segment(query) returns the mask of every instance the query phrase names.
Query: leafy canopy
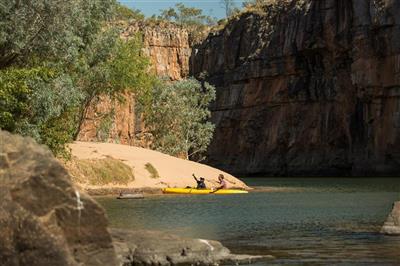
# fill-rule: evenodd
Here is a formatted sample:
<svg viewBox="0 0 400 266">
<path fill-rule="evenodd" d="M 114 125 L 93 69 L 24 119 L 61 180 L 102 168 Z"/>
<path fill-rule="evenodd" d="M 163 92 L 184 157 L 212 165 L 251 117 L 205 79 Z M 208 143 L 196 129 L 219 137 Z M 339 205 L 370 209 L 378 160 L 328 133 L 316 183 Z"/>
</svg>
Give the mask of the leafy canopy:
<svg viewBox="0 0 400 266">
<path fill-rule="evenodd" d="M 8 0 L 2 2 L 0 6 L 0 69 L 18 63 L 27 63 L 35 57 L 44 58 L 52 60 L 61 60 L 65 63 L 71 63 L 78 58 L 79 52 L 87 46 L 91 44 L 96 34 L 102 26 L 104 21 L 110 19 L 114 11 L 115 4 L 115 0 L 95 0 L 91 1 L 77 0 L 66 1 L 62 0 L 40 0 L 30 1 Z"/>
<path fill-rule="evenodd" d="M 148 99 L 151 85 L 151 76 L 148 72 L 149 61 L 140 55 L 141 45 L 140 35 L 126 42 L 119 38 L 119 29 L 112 26 L 111 21 L 128 12 L 120 8 L 114 0 L 73 0 L 69 1 L 59 0 L 39 0 L 31 1 L 10 0 L 0 3 L 0 128 L 13 132 L 34 137 L 38 142 L 46 144 L 56 153 L 63 153 L 64 145 L 76 136 L 85 113 L 92 99 L 103 94 L 118 98 L 123 91 L 130 90 Z"/>
<path fill-rule="evenodd" d="M 161 13 L 160 18 L 174 21 L 181 25 L 192 25 L 207 24 L 209 19 L 209 17 L 205 15 L 202 14 L 202 10 L 200 9 L 195 8 L 187 7 L 182 3 L 176 3 L 175 8 L 171 8 L 164 10 L 162 10 Z"/>
<path fill-rule="evenodd" d="M 225 10 L 226 15 L 227 19 L 229 17 L 236 12 L 237 12 L 237 7 L 236 9 L 235 1 L 233 0 L 220 0 L 221 7 L 222 6 Z"/>
<path fill-rule="evenodd" d="M 184 156 L 187 158 L 205 151 L 210 143 L 213 135 L 214 125 L 207 121 L 211 115 L 208 107 L 211 101 L 215 100 L 215 88 L 207 83 L 202 84 L 198 81 L 192 78 L 172 83 L 161 83 L 154 88 L 153 97 L 151 108 L 145 118 L 146 123 L 150 130 L 154 138 L 153 144 L 152 148 L 174 156 Z"/>
<path fill-rule="evenodd" d="M 137 20 L 144 20 L 145 18 L 144 14 L 139 10 L 137 9 L 132 9 L 121 4 L 117 4 L 115 18 L 119 20 L 132 20 L 130 19 Z"/>
<path fill-rule="evenodd" d="M 71 140 L 67 133 L 71 131 L 69 120 L 65 115 L 77 106 L 84 97 L 82 93 L 77 88 L 73 86 L 72 81 L 69 76 L 49 68 L 39 67 L 34 68 L 9 68 L 4 70 L 0 70 L 0 128 L 6 130 L 24 135 L 28 135 L 34 137 L 39 143 L 50 144 L 50 148 L 58 149 L 62 149 L 62 144 L 58 145 L 56 142 L 64 143 Z M 59 120 L 61 124 L 53 124 Z M 54 136 L 50 132 L 59 134 Z"/>
</svg>

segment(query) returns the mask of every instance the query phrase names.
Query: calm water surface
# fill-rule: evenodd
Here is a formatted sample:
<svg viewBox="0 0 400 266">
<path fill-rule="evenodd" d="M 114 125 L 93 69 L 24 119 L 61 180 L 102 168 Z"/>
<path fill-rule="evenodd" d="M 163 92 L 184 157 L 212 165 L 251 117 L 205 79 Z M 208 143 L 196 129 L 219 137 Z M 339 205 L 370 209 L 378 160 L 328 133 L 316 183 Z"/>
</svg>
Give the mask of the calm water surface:
<svg viewBox="0 0 400 266">
<path fill-rule="evenodd" d="M 233 251 L 238 253 L 259 254 L 273 254 L 277 259 L 267 264 L 280 265 L 284 264 L 297 265 L 400 265 L 400 237 L 383 236 L 378 233 L 389 212 L 394 201 L 400 199 L 400 179 L 387 178 L 373 179 L 300 178 L 244 178 L 245 182 L 254 187 L 272 186 L 292 189 L 285 192 L 256 192 L 245 195 L 162 196 L 150 197 L 143 200 L 117 200 L 109 198 L 97 198 L 106 209 L 112 226 L 120 228 L 162 230 L 184 236 L 219 240 Z M 253 265 L 265 265 L 264 262 Z"/>
</svg>

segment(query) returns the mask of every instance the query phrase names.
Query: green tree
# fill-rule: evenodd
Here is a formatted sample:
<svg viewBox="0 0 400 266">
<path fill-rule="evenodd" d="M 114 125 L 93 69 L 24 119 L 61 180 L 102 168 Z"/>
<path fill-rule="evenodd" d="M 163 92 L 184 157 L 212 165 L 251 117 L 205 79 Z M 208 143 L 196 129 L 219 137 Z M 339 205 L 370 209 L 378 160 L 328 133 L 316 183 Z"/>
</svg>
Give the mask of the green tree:
<svg viewBox="0 0 400 266">
<path fill-rule="evenodd" d="M 170 21 L 173 21 L 183 26 L 202 26 L 206 25 L 215 24 L 215 19 L 212 18 L 203 14 L 203 10 L 201 9 L 189 7 L 186 6 L 182 3 L 177 3 L 174 8 L 170 8 L 165 10 L 161 10 L 161 14 L 158 18 L 163 19 Z"/>
<path fill-rule="evenodd" d="M 95 0 L 91 1 L 81 0 L 68 1 L 60 0 L 39 0 L 31 1 L 7 0 L 0 3 L 0 69 L 18 63 L 26 63 L 36 56 L 37 57 L 51 59 L 63 59 L 64 63 L 71 63 L 74 59 L 78 59 L 79 51 L 83 49 L 92 42 L 93 38 L 101 28 L 104 21 L 110 19 L 114 11 L 115 5 L 115 0 Z"/>
<path fill-rule="evenodd" d="M 114 0 L 78 0 L 68 1 L 56 0 L 52 1 L 44 0 L 27 1 L 11 0 L 0 3 L 0 128 L 33 137 L 39 142 L 47 145 L 56 153 L 63 152 L 64 145 L 76 136 L 84 113 L 92 98 L 104 94 L 117 98 L 128 89 L 134 91 L 141 100 L 150 98 L 152 82 L 152 76 L 149 72 L 149 64 L 147 59 L 140 55 L 142 39 L 138 36 L 128 41 L 122 41 L 119 37 L 119 29 L 113 27 L 111 21 L 118 18 L 118 7 Z"/>
<path fill-rule="evenodd" d="M 111 42 L 113 49 L 104 53 L 110 57 L 106 60 L 101 59 L 99 63 L 89 69 L 85 75 L 81 75 L 80 83 L 84 85 L 82 89 L 85 93 L 85 98 L 81 109 L 78 129 L 75 135 L 79 134 L 79 129 L 82 124 L 90 105 L 95 98 L 101 95 L 107 95 L 112 98 L 122 100 L 121 94 L 127 91 L 135 93 L 138 101 L 145 105 L 149 104 L 151 96 L 151 89 L 155 80 L 155 75 L 150 72 L 150 62 L 147 57 L 141 55 L 142 43 L 140 34 L 128 40 L 115 39 L 115 43 Z M 101 46 L 89 54 L 101 54 L 101 50 L 106 46 L 102 45 L 107 42 L 100 41 Z"/>
<path fill-rule="evenodd" d="M 235 5 L 234 0 L 220 0 L 220 3 L 225 10 L 226 16 L 227 18 L 231 16 L 234 13 L 235 9 Z"/>
<path fill-rule="evenodd" d="M 172 83 L 161 83 L 154 87 L 153 100 L 151 107 L 145 116 L 145 121 L 151 132 L 154 138 L 152 148 L 174 156 L 184 156 L 188 158 L 194 155 L 198 155 L 206 150 L 212 138 L 214 129 L 214 125 L 206 120 L 210 119 L 209 103 L 215 99 L 215 88 L 207 83 L 202 84 L 194 78 Z"/>
<path fill-rule="evenodd" d="M 135 20 L 144 20 L 145 18 L 144 14 L 139 10 L 137 9 L 132 9 L 126 6 L 121 4 L 117 4 L 116 9 L 115 19 L 126 20 L 134 19 Z"/>
<path fill-rule="evenodd" d="M 72 85 L 71 79 L 67 76 L 52 69 L 40 67 L 27 69 L 21 68 L 11 68 L 4 70 L 0 70 L 0 128 L 21 134 L 31 136 L 41 143 L 48 144 L 52 148 L 55 153 L 61 152 L 63 146 L 67 141 L 71 141 L 71 127 L 75 123 L 70 123 L 74 116 L 67 117 L 65 114 L 77 108 L 84 95 Z M 59 125 L 54 123 L 60 119 Z"/>
</svg>

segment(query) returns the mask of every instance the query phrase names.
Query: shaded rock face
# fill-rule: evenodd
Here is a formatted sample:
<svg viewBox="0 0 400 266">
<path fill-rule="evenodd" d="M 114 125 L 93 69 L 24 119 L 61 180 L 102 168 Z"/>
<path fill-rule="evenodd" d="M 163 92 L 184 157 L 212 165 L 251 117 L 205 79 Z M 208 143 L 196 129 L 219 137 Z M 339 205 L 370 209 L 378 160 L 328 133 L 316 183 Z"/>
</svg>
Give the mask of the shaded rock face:
<svg viewBox="0 0 400 266">
<path fill-rule="evenodd" d="M 393 208 L 386 221 L 383 226 L 381 230 L 381 234 L 382 233 L 390 235 L 400 235 L 400 202 L 396 202 L 393 204 Z"/>
<path fill-rule="evenodd" d="M 107 221 L 103 209 L 85 194 L 79 194 L 70 181 L 68 173 L 52 155 L 49 150 L 37 144 L 31 139 L 13 135 L 0 131 L 0 261 L 2 265 L 116 265 L 116 257 L 111 237 L 107 230 Z"/>
<path fill-rule="evenodd" d="M 247 13 L 227 25 L 222 31 L 210 34 L 204 43 L 194 48 L 191 60 L 191 72 L 197 76 L 204 71 L 208 72 L 208 81 L 217 86 L 217 99 L 212 108 L 212 119 L 216 126 L 216 132 L 208 152 L 208 164 L 238 174 L 297 175 L 367 176 L 396 175 L 400 172 L 400 2 L 395 0 L 303 0 L 299 1 L 278 1 L 262 13 Z"/>
<path fill-rule="evenodd" d="M 126 93 L 122 102 L 115 100 L 111 100 L 108 96 L 103 96 L 93 100 L 85 116 L 84 122 L 78 135 L 77 140 L 84 141 L 104 141 L 125 144 L 147 148 L 150 142 L 150 138 L 146 133 L 142 118 L 136 107 L 135 96 L 131 93 Z M 152 66 L 157 76 L 166 78 L 172 81 L 180 80 L 188 76 L 189 70 L 189 61 L 191 50 L 188 31 L 172 23 L 166 23 L 158 25 L 151 25 L 141 22 L 133 22 L 129 24 L 123 25 L 124 29 L 120 38 L 128 39 L 140 34 L 143 41 L 143 54 L 149 57 Z"/>
</svg>

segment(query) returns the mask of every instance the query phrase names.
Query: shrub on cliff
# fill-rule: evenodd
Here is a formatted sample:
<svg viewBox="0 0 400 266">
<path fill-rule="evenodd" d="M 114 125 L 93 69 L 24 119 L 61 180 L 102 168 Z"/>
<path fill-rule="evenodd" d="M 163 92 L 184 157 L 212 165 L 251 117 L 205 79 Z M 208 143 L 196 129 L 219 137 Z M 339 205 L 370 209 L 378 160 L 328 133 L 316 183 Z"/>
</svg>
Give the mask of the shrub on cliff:
<svg viewBox="0 0 400 266">
<path fill-rule="evenodd" d="M 176 23 L 183 27 L 188 28 L 191 40 L 191 43 L 195 43 L 202 39 L 207 35 L 209 27 L 216 24 L 217 19 L 203 14 L 203 10 L 201 9 L 189 7 L 186 6 L 182 3 L 177 3 L 175 6 L 161 11 L 161 15 L 157 19 L 171 21 Z"/>
<path fill-rule="evenodd" d="M 213 135 L 214 125 L 207 121 L 211 115 L 208 107 L 211 101 L 215 100 L 215 88 L 207 83 L 203 84 L 193 78 L 172 83 L 161 83 L 154 88 L 152 104 L 146 113 L 145 118 L 146 123 L 154 138 L 151 148 L 175 156 L 184 156 L 187 158 L 205 151 L 210 143 Z"/>
<path fill-rule="evenodd" d="M 144 15 L 141 11 L 136 9 L 132 9 L 121 4 L 117 4 L 116 9 L 116 13 L 115 18 L 119 20 L 132 20 L 130 19 L 137 20 L 144 20 L 145 16 Z"/>
</svg>

